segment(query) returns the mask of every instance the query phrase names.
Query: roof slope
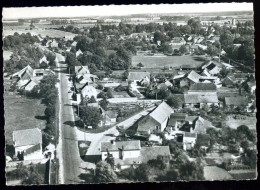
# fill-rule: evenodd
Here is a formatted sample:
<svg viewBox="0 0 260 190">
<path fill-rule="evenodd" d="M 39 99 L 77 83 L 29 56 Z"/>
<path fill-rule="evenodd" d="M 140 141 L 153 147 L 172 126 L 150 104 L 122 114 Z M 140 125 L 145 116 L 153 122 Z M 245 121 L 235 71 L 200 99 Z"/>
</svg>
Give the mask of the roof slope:
<svg viewBox="0 0 260 190">
<path fill-rule="evenodd" d="M 41 143 L 42 143 L 42 135 L 41 130 L 37 128 L 32 128 L 34 129 L 29 129 L 13 131 L 13 136 L 14 146 L 16 147 L 30 145 L 35 145 Z"/>
<path fill-rule="evenodd" d="M 163 101 L 158 107 L 149 114 L 151 117 L 160 123 L 163 123 L 174 111 L 167 103 Z"/>
<path fill-rule="evenodd" d="M 216 89 L 217 89 L 215 84 L 211 83 L 194 83 L 196 84 L 192 84 L 189 89 L 189 90 L 198 91 L 216 91 Z"/>
<path fill-rule="evenodd" d="M 132 80 L 132 81 L 136 80 L 140 80 L 139 81 L 145 78 L 146 77 L 148 77 L 149 81 L 150 79 L 150 73 L 148 72 L 129 72 L 128 79 L 128 80 Z"/>
<path fill-rule="evenodd" d="M 199 103 L 218 103 L 218 96 L 216 94 L 212 95 L 208 95 L 194 94 L 184 94 L 184 99 L 185 103 L 196 103 L 194 104 Z"/>
<path fill-rule="evenodd" d="M 246 97 L 225 97 L 225 104 L 228 105 L 232 105 L 236 106 L 247 105 L 248 103 L 248 101 Z"/>
<path fill-rule="evenodd" d="M 188 73 L 187 78 L 196 83 L 200 81 L 199 80 L 201 76 L 199 74 L 192 70 L 192 71 Z"/>
<path fill-rule="evenodd" d="M 115 141 L 114 144 L 110 142 L 101 142 L 101 152 L 112 151 L 116 151 L 123 148 L 125 150 L 140 150 L 141 148 L 140 141 Z"/>
</svg>

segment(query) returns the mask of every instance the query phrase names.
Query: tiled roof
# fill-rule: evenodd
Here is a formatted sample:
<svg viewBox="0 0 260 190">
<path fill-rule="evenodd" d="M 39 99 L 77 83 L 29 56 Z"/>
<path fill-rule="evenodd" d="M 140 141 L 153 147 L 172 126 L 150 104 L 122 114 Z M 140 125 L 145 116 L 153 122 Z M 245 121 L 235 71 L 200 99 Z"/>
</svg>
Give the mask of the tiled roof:
<svg viewBox="0 0 260 190">
<path fill-rule="evenodd" d="M 12 77 L 19 77 L 20 78 L 26 74 L 32 77 L 33 75 L 33 69 L 29 66 L 31 65 L 27 65 L 26 67 L 16 73 L 13 74 Z"/>
<path fill-rule="evenodd" d="M 228 105 L 232 105 L 236 106 L 247 105 L 248 103 L 248 102 L 247 98 L 243 97 L 225 97 L 225 104 Z"/>
<path fill-rule="evenodd" d="M 154 119 L 160 123 L 163 123 L 168 117 L 169 119 L 170 114 L 174 112 L 174 111 L 166 102 L 162 102 L 157 108 L 152 111 L 149 115 Z"/>
<path fill-rule="evenodd" d="M 196 84 L 192 84 L 189 89 L 189 90 L 196 91 L 216 91 L 216 89 L 217 89 L 215 84 L 211 83 L 194 83 Z"/>
<path fill-rule="evenodd" d="M 152 147 L 142 147 L 141 150 L 141 159 L 143 163 L 144 163 L 152 159 L 156 159 L 159 156 L 165 156 L 170 158 L 171 156 L 169 146 L 154 146 Z"/>
<path fill-rule="evenodd" d="M 89 69 L 88 66 L 75 66 L 75 72 L 76 74 L 80 73 L 84 74 L 82 73 L 89 73 Z"/>
<path fill-rule="evenodd" d="M 114 144 L 110 142 L 101 142 L 101 152 L 106 152 L 107 150 L 110 151 L 118 151 L 118 150 L 123 148 L 125 150 L 140 150 L 141 148 L 140 141 L 115 141 Z"/>
<path fill-rule="evenodd" d="M 35 128 L 31 129 L 28 129 L 13 131 L 13 137 L 14 145 L 15 147 L 31 145 L 35 145 L 41 143 L 42 143 L 42 134 L 40 130 L 41 129 Z"/>
<path fill-rule="evenodd" d="M 188 73 L 187 78 L 191 80 L 196 83 L 200 81 L 199 80 L 201 76 L 199 74 L 192 70 L 192 71 Z"/>
<path fill-rule="evenodd" d="M 184 132 L 184 137 L 191 137 L 196 138 L 197 136 L 197 134 L 196 133 Z"/>
<path fill-rule="evenodd" d="M 184 99 L 185 103 L 218 103 L 218 99 L 217 95 L 209 95 L 193 94 L 184 94 Z"/>
<path fill-rule="evenodd" d="M 136 80 L 140 80 L 139 81 L 145 78 L 146 77 L 148 77 L 149 81 L 150 79 L 150 73 L 148 72 L 129 72 L 128 79 L 128 80 L 132 80 L 132 81 Z"/>
<path fill-rule="evenodd" d="M 215 128 L 210 121 L 206 120 L 201 117 L 198 117 L 195 122 L 194 129 L 193 127 L 194 132 L 199 133 L 206 133 L 206 130 L 209 128 Z"/>
</svg>

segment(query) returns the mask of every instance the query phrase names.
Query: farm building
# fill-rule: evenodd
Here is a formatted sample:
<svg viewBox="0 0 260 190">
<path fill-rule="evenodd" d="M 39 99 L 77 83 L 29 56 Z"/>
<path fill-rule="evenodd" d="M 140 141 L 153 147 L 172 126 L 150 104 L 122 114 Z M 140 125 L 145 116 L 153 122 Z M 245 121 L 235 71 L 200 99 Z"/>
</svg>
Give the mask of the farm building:
<svg viewBox="0 0 260 190">
<path fill-rule="evenodd" d="M 15 156 L 16 156 L 21 159 L 26 160 L 30 160 L 41 159 L 43 158 L 42 151 L 42 135 L 41 130 L 37 128 L 32 128 L 34 129 L 28 129 L 13 131 L 13 140 L 15 151 Z"/>
</svg>

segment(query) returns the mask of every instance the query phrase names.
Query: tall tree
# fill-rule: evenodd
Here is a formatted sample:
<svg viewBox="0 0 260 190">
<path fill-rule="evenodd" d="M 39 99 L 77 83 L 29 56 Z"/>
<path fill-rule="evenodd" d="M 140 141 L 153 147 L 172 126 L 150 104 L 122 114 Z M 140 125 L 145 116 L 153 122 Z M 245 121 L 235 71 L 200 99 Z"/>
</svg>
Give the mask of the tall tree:
<svg viewBox="0 0 260 190">
<path fill-rule="evenodd" d="M 94 180 L 95 182 L 99 183 L 116 182 L 117 180 L 117 176 L 112 168 L 108 163 L 102 161 L 98 163 L 97 163 L 95 171 Z"/>
</svg>

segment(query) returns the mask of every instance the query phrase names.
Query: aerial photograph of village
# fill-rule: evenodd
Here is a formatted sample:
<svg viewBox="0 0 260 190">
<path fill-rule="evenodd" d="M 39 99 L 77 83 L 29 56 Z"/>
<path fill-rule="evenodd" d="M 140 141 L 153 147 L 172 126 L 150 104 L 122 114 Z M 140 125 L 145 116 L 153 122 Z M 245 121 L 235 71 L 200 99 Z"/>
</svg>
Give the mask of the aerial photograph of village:
<svg viewBox="0 0 260 190">
<path fill-rule="evenodd" d="M 206 4 L 115 5 L 103 6 L 39 7 L 13 8 L 3 8 L 3 63 L 5 135 L 5 167 L 6 185 L 12 185 L 120 183 L 233 180 L 257 179 L 256 89 L 255 72 L 254 19 L 253 3 L 211 3 Z"/>
</svg>

